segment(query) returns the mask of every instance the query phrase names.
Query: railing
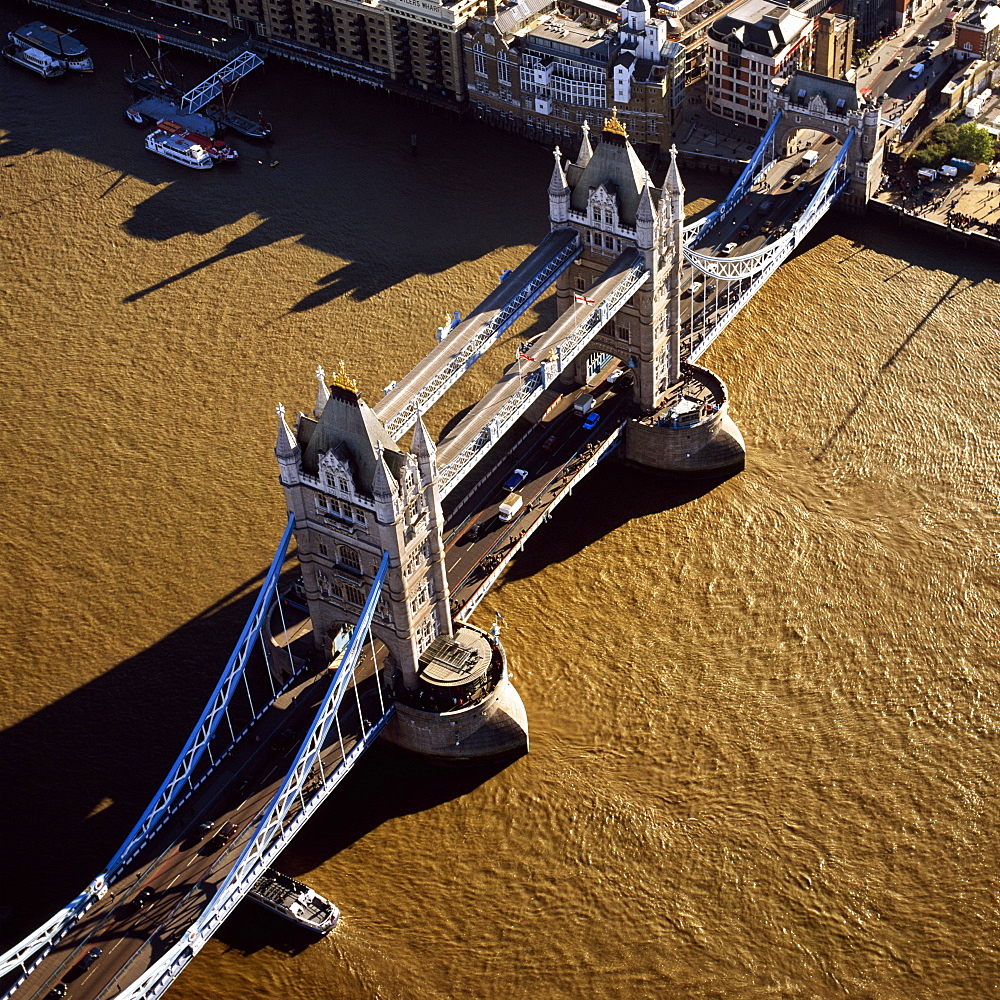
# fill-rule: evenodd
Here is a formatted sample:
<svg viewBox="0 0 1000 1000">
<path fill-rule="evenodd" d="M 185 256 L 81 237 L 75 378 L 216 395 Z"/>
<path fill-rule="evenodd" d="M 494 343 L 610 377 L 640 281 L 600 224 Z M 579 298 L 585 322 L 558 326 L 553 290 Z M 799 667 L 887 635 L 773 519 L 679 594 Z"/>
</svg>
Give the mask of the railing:
<svg viewBox="0 0 1000 1000">
<path fill-rule="evenodd" d="M 536 273 L 496 316 L 487 322 L 476 335 L 450 356 L 448 361 L 413 398 L 404 403 L 398 412 L 385 422 L 386 429 L 396 441 L 415 424 L 418 413 L 425 413 L 461 376 L 481 355 L 491 342 L 495 341 L 551 286 L 582 251 L 577 240 L 565 246 Z M 393 396 L 405 388 L 405 381 L 396 386 L 385 399 L 392 406 Z"/>
<path fill-rule="evenodd" d="M 450 493 L 481 458 L 505 433 L 544 389 L 548 381 L 541 366 L 519 378 L 519 386 L 474 438 L 456 457 L 440 470 L 439 488 L 442 499 Z M 574 358 L 600 328 L 619 311 L 635 291 L 650 275 L 641 257 L 630 268 L 608 296 L 591 310 L 560 345 L 560 359 L 563 366 Z"/>
<path fill-rule="evenodd" d="M 724 330 L 767 279 L 794 250 L 804 237 L 825 214 L 849 183 L 846 167 L 847 156 L 855 138 L 855 130 L 851 128 L 841 149 L 800 218 L 786 235 L 757 254 L 746 258 L 715 258 L 684 249 L 685 258 L 704 274 L 723 280 L 743 279 L 750 282 L 739 296 L 715 322 L 707 333 L 691 345 L 690 351 L 685 360 L 695 362 Z M 753 270 L 739 271 L 741 261 L 749 261 Z M 732 274 L 726 270 L 735 264 L 738 269 Z"/>
<path fill-rule="evenodd" d="M 258 54 L 246 50 L 211 76 L 194 87 L 181 98 L 181 107 L 186 113 L 191 114 L 196 112 L 222 93 L 224 85 L 235 82 L 259 66 L 263 65 L 263 61 Z"/>
<path fill-rule="evenodd" d="M 294 526 L 294 518 L 290 513 L 282 538 L 238 643 L 204 709 L 179 756 L 150 803 L 104 871 L 70 904 L 40 928 L 0 957 L 0 977 L 20 966 L 25 974 L 29 971 L 26 960 L 53 943 L 106 891 L 118 870 L 143 847 L 148 840 L 176 809 L 178 802 L 189 792 L 196 769 L 223 718 L 242 677 L 253 646 L 260 634 L 271 599 L 274 595 Z"/>
<path fill-rule="evenodd" d="M 119 1000 L 149 1000 L 162 994 L 248 892 L 263 871 L 289 843 L 302 826 L 340 782 L 393 716 L 395 707 L 383 690 L 376 662 L 375 669 L 381 715 L 373 724 L 367 725 L 355 682 L 354 686 L 362 737 L 348 751 L 340 725 L 338 713 L 363 652 L 388 570 L 389 556 L 386 551 L 383 556 L 367 599 L 339 664 L 332 676 L 325 695 L 284 782 L 264 812 L 249 842 L 205 909 L 183 939 L 138 979 L 115 994 Z M 322 773 L 320 754 L 335 720 L 341 749 L 341 761 L 306 800 L 303 793 L 316 767 Z M 296 803 L 299 809 L 289 818 Z"/>
</svg>

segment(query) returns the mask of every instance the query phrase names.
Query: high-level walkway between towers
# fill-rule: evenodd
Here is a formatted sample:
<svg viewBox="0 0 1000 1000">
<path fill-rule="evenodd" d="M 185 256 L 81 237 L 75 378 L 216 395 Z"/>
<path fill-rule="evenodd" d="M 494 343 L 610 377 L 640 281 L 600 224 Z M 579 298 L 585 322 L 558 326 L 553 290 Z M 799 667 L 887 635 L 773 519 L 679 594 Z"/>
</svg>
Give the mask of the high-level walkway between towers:
<svg viewBox="0 0 1000 1000">
<path fill-rule="evenodd" d="M 559 276 L 581 252 L 575 232 L 562 229 L 550 232 L 534 251 L 516 268 L 504 276 L 496 289 L 461 322 L 401 380 L 395 384 L 375 407 L 375 411 L 391 435 L 397 440 L 414 425 L 418 412 L 426 412 L 497 339 L 557 280 Z"/>
</svg>

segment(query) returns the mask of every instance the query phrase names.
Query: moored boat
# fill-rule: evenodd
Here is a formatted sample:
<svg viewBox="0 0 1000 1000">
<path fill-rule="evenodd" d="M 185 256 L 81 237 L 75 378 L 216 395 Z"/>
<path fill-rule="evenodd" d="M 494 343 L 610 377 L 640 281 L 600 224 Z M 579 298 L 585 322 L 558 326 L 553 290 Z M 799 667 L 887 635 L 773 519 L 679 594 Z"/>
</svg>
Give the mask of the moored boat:
<svg viewBox="0 0 1000 1000">
<path fill-rule="evenodd" d="M 35 48 L 58 60 L 65 62 L 68 69 L 80 72 L 93 72 L 94 64 L 87 47 L 70 32 L 64 32 L 38 21 L 35 21 L 11 31 L 8 35 L 9 40 L 20 48 Z"/>
<path fill-rule="evenodd" d="M 66 70 L 66 61 L 59 60 L 36 48 L 20 46 L 14 42 L 2 48 L 2 54 L 11 61 L 45 78 L 51 78 L 63 75 Z"/>
<path fill-rule="evenodd" d="M 271 868 L 267 868 L 249 891 L 249 897 L 260 905 L 301 926 L 322 935 L 329 933 L 339 922 L 340 914 L 336 905 L 304 884 Z"/>
<path fill-rule="evenodd" d="M 207 135 L 188 129 L 185 125 L 169 120 L 161 120 L 156 123 L 159 130 L 179 137 L 198 145 L 205 150 L 215 163 L 231 163 L 237 161 L 239 157 L 238 151 L 222 140 L 212 138 Z"/>
<path fill-rule="evenodd" d="M 147 136 L 145 143 L 147 149 L 177 163 L 196 169 L 208 169 L 214 166 L 215 161 L 201 145 L 188 139 L 183 135 L 177 135 L 159 128 Z"/>
</svg>

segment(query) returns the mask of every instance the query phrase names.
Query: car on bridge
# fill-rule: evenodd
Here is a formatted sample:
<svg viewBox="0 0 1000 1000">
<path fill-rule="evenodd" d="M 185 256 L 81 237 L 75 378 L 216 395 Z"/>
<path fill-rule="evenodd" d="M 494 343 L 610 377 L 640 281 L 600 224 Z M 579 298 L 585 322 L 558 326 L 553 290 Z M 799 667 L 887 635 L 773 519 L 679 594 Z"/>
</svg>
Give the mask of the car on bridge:
<svg viewBox="0 0 1000 1000">
<path fill-rule="evenodd" d="M 600 419 L 600 413 L 592 412 L 587 416 L 583 422 L 583 429 L 590 430 L 596 427 Z"/>
<path fill-rule="evenodd" d="M 57 1000 L 66 996 L 68 991 L 68 987 L 66 983 L 58 981 L 47 995 L 46 1000 Z"/>
<path fill-rule="evenodd" d="M 529 474 L 527 470 L 523 469 L 515 469 L 513 473 L 504 481 L 500 488 L 505 492 L 509 493 L 514 491 L 527 479 Z"/>
<path fill-rule="evenodd" d="M 775 225 L 774 220 L 770 219 L 766 219 L 762 224 L 760 229 L 761 233 L 765 234 L 769 234 L 773 230 Z"/>
<path fill-rule="evenodd" d="M 730 241 L 724 245 L 720 251 L 720 256 L 728 256 L 738 247 L 738 243 L 735 241 Z"/>
<path fill-rule="evenodd" d="M 103 950 L 98 947 L 93 947 L 78 961 L 77 968 L 85 972 L 89 968 L 103 955 Z"/>
<path fill-rule="evenodd" d="M 142 909 L 146 905 L 153 900 L 156 894 L 155 889 L 149 886 L 142 889 L 135 899 L 135 904 L 138 909 Z"/>
<path fill-rule="evenodd" d="M 550 434 L 541 445 L 542 450 L 549 451 L 554 447 L 557 441 L 557 434 Z"/>
</svg>

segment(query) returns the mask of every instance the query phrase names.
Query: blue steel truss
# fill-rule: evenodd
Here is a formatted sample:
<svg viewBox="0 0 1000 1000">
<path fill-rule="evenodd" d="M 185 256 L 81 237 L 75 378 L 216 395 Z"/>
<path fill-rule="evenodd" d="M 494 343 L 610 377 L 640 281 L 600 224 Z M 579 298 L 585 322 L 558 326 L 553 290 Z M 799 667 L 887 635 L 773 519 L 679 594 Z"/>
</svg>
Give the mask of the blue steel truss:
<svg viewBox="0 0 1000 1000">
<path fill-rule="evenodd" d="M 546 261 L 504 308 L 485 324 L 459 349 L 449 356 L 446 363 L 409 399 L 402 404 L 398 412 L 385 421 L 385 427 L 396 441 L 415 424 L 418 413 L 425 413 L 482 355 L 485 350 L 499 339 L 558 278 L 582 252 L 582 246 L 575 240 L 559 250 L 550 260 Z M 402 392 L 402 386 L 397 385 L 386 399 L 388 406 L 393 406 L 393 394 Z M 456 332 L 448 336 L 455 337 L 461 335 Z M 475 317 L 474 312 L 467 322 Z"/>
<path fill-rule="evenodd" d="M 700 272 L 717 281 L 738 283 L 739 294 L 701 337 L 693 337 L 684 360 L 696 361 L 736 316 L 778 266 L 790 255 L 806 235 L 826 213 L 848 184 L 850 179 L 846 172 L 847 157 L 855 139 L 855 130 L 851 128 L 842 147 L 801 216 L 792 226 L 789 232 L 773 243 L 767 244 L 755 253 L 740 257 L 718 257 L 702 254 L 685 246 L 684 259 Z"/>
<path fill-rule="evenodd" d="M 199 951 L 272 862 L 349 771 L 393 716 L 396 706 L 384 696 L 376 662 L 375 669 L 382 714 L 373 724 L 366 724 L 359 699 L 358 710 L 363 735 L 348 749 L 339 722 L 338 713 L 360 660 L 382 590 L 389 564 L 389 553 L 384 553 L 367 599 L 338 666 L 334 671 L 326 693 L 283 784 L 263 813 L 249 842 L 205 909 L 182 939 L 139 978 L 116 993 L 116 1000 L 150 1000 L 161 995 Z M 321 752 L 336 721 L 341 753 L 340 763 L 305 797 L 306 784 L 317 771 L 322 774 Z"/>
<path fill-rule="evenodd" d="M 105 892 L 119 869 L 140 850 L 194 788 L 197 767 L 223 719 L 244 672 L 253 646 L 261 632 L 269 605 L 274 596 L 294 526 L 294 518 L 290 513 L 284 533 L 242 634 L 209 700 L 176 761 L 148 806 L 104 871 L 74 900 L 45 924 L 0 957 L 0 977 L 20 967 L 27 972 L 27 962 L 34 956 L 37 963 L 44 955 L 41 951 L 49 946 Z M 204 780 L 202 772 L 197 780 Z"/>
<path fill-rule="evenodd" d="M 783 113 L 779 110 L 735 184 L 723 202 L 708 216 L 685 227 L 685 244 L 694 245 L 713 226 L 722 218 L 742 199 L 761 173 L 767 170 L 775 158 L 774 137 Z M 765 155 L 768 159 L 765 163 Z"/>
<path fill-rule="evenodd" d="M 508 397 L 499 410 L 490 414 L 489 419 L 470 443 L 451 461 L 440 470 L 439 487 L 441 499 L 448 495 L 502 437 L 543 391 L 557 372 L 550 373 L 543 362 L 530 371 L 518 376 L 519 385 L 516 391 Z M 560 372 L 590 341 L 596 332 L 606 324 L 630 299 L 634 291 L 650 277 L 644 259 L 640 257 L 623 275 L 620 281 L 596 307 L 587 312 L 560 344 Z"/>
</svg>

